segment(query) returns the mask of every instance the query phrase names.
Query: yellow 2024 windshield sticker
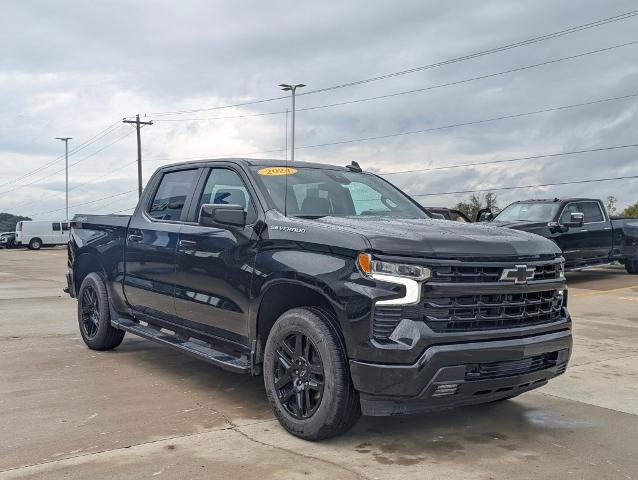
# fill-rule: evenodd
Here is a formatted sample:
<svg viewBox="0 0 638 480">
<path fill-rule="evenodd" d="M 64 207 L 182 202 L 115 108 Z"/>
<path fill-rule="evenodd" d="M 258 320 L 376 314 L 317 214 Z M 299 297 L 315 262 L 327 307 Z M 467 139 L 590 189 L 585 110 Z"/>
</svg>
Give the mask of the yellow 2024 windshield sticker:
<svg viewBox="0 0 638 480">
<path fill-rule="evenodd" d="M 269 176 L 274 176 L 293 175 L 297 173 L 297 169 L 290 167 L 270 167 L 266 168 L 263 168 L 257 171 L 260 175 Z"/>
</svg>

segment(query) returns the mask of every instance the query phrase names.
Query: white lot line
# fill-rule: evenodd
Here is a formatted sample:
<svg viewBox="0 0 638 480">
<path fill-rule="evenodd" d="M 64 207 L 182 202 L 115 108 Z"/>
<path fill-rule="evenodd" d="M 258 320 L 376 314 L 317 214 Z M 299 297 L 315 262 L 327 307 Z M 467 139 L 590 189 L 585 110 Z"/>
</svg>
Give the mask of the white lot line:
<svg viewBox="0 0 638 480">
<path fill-rule="evenodd" d="M 618 299 L 631 301 L 638 302 L 638 297 L 618 297 Z"/>
</svg>

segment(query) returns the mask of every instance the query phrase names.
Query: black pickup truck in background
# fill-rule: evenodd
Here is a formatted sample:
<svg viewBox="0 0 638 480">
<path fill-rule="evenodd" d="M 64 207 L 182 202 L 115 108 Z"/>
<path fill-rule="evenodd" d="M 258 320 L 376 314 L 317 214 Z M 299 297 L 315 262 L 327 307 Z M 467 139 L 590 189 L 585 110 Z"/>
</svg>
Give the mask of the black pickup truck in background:
<svg viewBox="0 0 638 480">
<path fill-rule="evenodd" d="M 282 162 L 224 158 L 162 167 L 152 176 L 132 216 L 104 215 L 75 215 L 71 225 L 66 291 L 78 300 L 78 319 L 81 335 L 90 349 L 115 349 L 128 331 L 232 371 L 263 376 L 267 395 L 280 424 L 292 434 L 312 441 L 340 434 L 354 425 L 360 415 L 392 415 L 434 410 L 506 399 L 541 386 L 565 371 L 572 345 L 571 326 L 561 252 L 554 243 L 537 235 L 480 224 L 465 224 L 432 218 L 422 206 L 380 177 L 363 171 L 355 164 L 345 167 L 297 162 L 289 166 Z"/>
<path fill-rule="evenodd" d="M 561 249 L 566 262 L 565 268 L 577 268 L 598 265 L 618 261 L 624 264 L 628 274 L 638 274 L 638 218 L 610 217 L 603 204 L 599 199 L 583 198 L 573 198 L 555 199 L 526 200 L 512 203 L 494 217 L 488 209 L 480 210 L 476 221 L 489 221 L 494 225 L 538 234 L 554 241 Z"/>
</svg>

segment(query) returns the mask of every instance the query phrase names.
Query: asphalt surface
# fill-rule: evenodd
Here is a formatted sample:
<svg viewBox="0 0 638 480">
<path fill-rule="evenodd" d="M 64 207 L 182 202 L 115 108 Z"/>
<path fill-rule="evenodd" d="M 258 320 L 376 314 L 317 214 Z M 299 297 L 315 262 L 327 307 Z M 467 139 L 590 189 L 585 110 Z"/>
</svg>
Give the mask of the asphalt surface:
<svg viewBox="0 0 638 480">
<path fill-rule="evenodd" d="M 261 379 L 234 375 L 174 351 L 129 335 L 117 351 L 95 352 L 85 348 L 77 329 L 76 302 L 63 294 L 66 253 L 64 249 L 47 249 L 36 252 L 21 250 L 0 251 L 0 479 L 103 479 L 185 479 L 189 478 L 330 479 L 416 478 L 423 479 L 527 479 L 531 478 L 618 479 L 638 478 L 638 278 L 613 267 L 569 274 L 570 309 L 574 318 L 575 348 L 569 371 L 543 388 L 509 401 L 428 415 L 396 418 L 363 418 L 349 434 L 323 443 L 306 443 L 287 434 L 274 419 L 266 400 Z"/>
</svg>

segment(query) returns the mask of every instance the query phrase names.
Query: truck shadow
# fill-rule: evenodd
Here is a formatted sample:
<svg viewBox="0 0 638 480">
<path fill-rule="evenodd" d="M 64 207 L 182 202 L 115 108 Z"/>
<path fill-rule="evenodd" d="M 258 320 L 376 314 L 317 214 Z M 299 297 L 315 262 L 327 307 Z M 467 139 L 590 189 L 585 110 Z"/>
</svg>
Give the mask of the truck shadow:
<svg viewBox="0 0 638 480">
<path fill-rule="evenodd" d="M 600 267 L 600 268 L 578 271 L 572 271 L 566 272 L 567 283 L 568 287 L 601 291 L 609 290 L 634 286 L 638 287 L 638 276 L 628 274 L 623 267 Z"/>
<path fill-rule="evenodd" d="M 571 416 L 568 412 L 544 408 L 548 402 L 560 404 L 564 401 L 530 393 L 513 400 L 405 417 L 362 417 L 354 429 L 341 437 L 317 444 L 317 449 L 338 447 L 352 457 L 360 457 L 362 462 L 373 462 L 384 465 L 412 465 L 431 460 L 451 461 L 461 457 L 494 457 L 515 454 L 529 460 L 540 459 L 538 439 L 547 435 L 556 436 L 560 431 L 571 432 L 582 427 L 592 426 L 590 422 Z M 179 386 L 180 391 L 187 391 L 201 404 L 224 415 L 227 420 L 238 425 L 274 420 L 264 389 L 262 377 L 251 377 L 227 372 L 201 361 L 144 340 L 128 337 L 117 351 L 117 355 L 125 355 L 133 368 L 139 368 Z M 270 444 L 289 443 L 290 439 L 280 426 L 267 423 L 264 427 Z"/>
</svg>

